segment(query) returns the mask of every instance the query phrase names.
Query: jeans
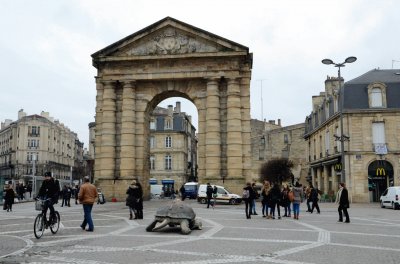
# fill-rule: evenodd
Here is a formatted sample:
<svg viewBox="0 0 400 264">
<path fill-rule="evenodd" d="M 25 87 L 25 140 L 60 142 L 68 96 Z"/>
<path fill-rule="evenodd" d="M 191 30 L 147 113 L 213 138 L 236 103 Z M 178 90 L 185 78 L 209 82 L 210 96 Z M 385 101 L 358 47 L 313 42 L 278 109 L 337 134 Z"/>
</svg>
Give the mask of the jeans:
<svg viewBox="0 0 400 264">
<path fill-rule="evenodd" d="M 300 204 L 298 203 L 293 203 L 293 214 L 295 215 L 299 215 Z"/>
<path fill-rule="evenodd" d="M 285 214 L 286 216 L 290 216 L 291 214 L 291 210 L 290 206 L 291 202 L 289 201 L 288 201 L 286 206 L 285 207 Z"/>
<path fill-rule="evenodd" d="M 88 225 L 88 229 L 89 231 L 93 231 L 94 229 L 94 227 L 91 214 L 92 209 L 93 205 L 94 204 L 83 204 L 84 215 L 84 219 L 81 225 L 82 230 L 83 229 Z"/>
<path fill-rule="evenodd" d="M 252 214 L 256 214 L 256 203 L 255 199 L 252 199 L 252 212 L 251 210 Z"/>
<path fill-rule="evenodd" d="M 264 202 L 262 202 L 262 213 L 263 215 L 267 215 L 268 217 L 268 202 L 266 201 Z"/>
</svg>

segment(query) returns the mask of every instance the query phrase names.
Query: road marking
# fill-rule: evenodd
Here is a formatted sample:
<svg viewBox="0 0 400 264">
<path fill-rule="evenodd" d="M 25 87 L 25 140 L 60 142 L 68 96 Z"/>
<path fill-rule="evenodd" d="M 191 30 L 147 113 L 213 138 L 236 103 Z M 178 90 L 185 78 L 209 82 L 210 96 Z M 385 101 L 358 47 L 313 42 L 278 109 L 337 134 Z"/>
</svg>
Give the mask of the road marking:
<svg viewBox="0 0 400 264">
<path fill-rule="evenodd" d="M 8 256 L 21 254 L 22 253 L 30 249 L 34 244 L 32 240 L 22 237 L 13 236 L 7 235 L 0 235 L 1 238 L 1 236 L 5 237 L 9 237 L 17 239 L 22 240 L 26 243 L 26 246 L 23 248 L 8 254 L 0 256 L 0 259 Z"/>
</svg>

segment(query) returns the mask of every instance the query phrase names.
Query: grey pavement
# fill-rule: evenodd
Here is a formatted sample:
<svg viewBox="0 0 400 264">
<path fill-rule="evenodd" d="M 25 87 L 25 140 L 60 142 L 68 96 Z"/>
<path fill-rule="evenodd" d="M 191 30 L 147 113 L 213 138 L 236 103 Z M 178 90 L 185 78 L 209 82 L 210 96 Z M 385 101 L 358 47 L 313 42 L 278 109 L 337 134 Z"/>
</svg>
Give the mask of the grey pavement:
<svg viewBox="0 0 400 264">
<path fill-rule="evenodd" d="M 78 263 L 90 264 L 119 263 L 166 263 L 193 264 L 216 263 L 276 263 L 289 264 L 334 263 L 340 264 L 351 263 L 400 263 L 400 212 L 389 209 L 381 209 L 378 204 L 352 204 L 350 210 L 351 224 L 337 223 L 338 217 L 336 204 L 330 203 L 320 203 L 321 214 L 312 214 L 305 212 L 305 203 L 301 206 L 300 221 L 287 218 L 270 220 L 260 217 L 261 210 L 258 202 L 257 208 L 258 214 L 247 220 L 244 213 L 244 205 L 218 205 L 213 209 L 192 200 L 183 201 L 191 206 L 203 223 L 203 230 L 194 230 L 188 235 L 181 235 L 176 228 L 167 228 L 159 232 L 146 232 L 145 228 L 153 219 L 157 208 L 169 204 L 172 200 L 152 200 L 144 203 L 144 220 L 128 220 L 129 212 L 124 203 L 109 203 L 94 206 L 93 215 L 95 226 L 95 232 L 84 232 L 79 226 L 83 217 L 82 206 L 73 204 L 69 207 L 55 206 L 61 215 L 61 226 L 59 232 L 54 235 L 47 230 L 41 239 L 36 239 L 33 234 L 33 222 L 37 213 L 32 202 L 15 204 L 12 213 L 0 211 L 0 263 Z"/>
</svg>

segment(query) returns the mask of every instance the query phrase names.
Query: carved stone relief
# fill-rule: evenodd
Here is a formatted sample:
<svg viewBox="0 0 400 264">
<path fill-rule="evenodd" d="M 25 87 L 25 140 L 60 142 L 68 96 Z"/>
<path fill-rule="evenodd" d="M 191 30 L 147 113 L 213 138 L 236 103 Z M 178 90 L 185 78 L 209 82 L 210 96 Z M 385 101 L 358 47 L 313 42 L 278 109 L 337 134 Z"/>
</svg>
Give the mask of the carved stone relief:
<svg viewBox="0 0 400 264">
<path fill-rule="evenodd" d="M 132 48 L 125 52 L 126 55 L 152 55 L 175 54 L 181 54 L 199 52 L 215 52 L 220 51 L 222 47 L 213 46 L 211 43 L 202 42 L 197 39 L 191 37 L 183 34 L 179 32 L 173 28 L 167 28 L 144 42 L 135 47 Z"/>
</svg>

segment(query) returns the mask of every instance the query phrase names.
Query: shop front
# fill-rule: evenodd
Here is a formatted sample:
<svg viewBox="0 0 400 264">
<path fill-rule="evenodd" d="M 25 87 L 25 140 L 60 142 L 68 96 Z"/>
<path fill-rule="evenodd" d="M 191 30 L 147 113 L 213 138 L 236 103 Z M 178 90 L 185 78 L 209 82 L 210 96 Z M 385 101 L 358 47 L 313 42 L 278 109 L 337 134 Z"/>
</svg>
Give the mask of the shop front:
<svg viewBox="0 0 400 264">
<path fill-rule="evenodd" d="M 393 167 L 391 163 L 385 160 L 377 160 L 373 162 L 368 166 L 368 186 L 370 197 L 370 202 L 379 202 L 380 197 L 385 190 L 390 186 L 394 186 L 394 176 Z"/>
</svg>

